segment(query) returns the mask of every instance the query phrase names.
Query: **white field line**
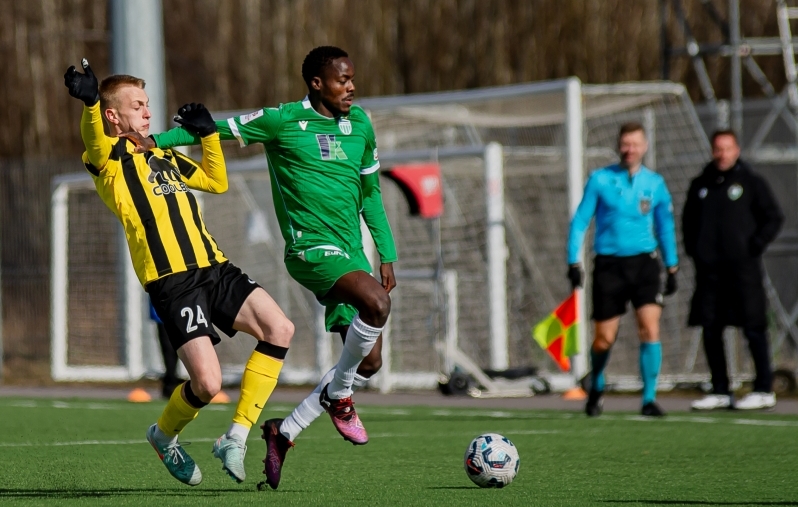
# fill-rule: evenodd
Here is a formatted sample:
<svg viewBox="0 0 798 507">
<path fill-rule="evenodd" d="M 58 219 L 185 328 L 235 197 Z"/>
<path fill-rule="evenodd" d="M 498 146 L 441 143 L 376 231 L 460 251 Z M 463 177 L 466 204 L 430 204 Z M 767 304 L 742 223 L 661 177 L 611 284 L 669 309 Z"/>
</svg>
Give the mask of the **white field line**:
<svg viewBox="0 0 798 507">
<path fill-rule="evenodd" d="M 149 444 L 145 439 L 132 439 L 128 440 L 92 440 L 57 442 L 8 442 L 4 443 L 0 442 L 0 448 L 33 447 L 51 447 L 97 445 L 108 445 L 112 446 L 121 445 L 126 445 Z M 562 432 L 559 430 L 509 430 L 502 433 L 506 435 L 538 435 L 557 434 Z M 378 433 L 369 435 L 372 438 L 405 438 L 417 436 L 417 434 L 407 433 Z M 477 436 L 474 432 L 464 433 L 450 433 L 430 434 L 424 436 L 431 437 L 460 436 L 470 437 Z M 186 439 L 186 443 L 198 443 L 215 442 L 217 437 L 213 438 L 194 438 Z M 302 437 L 302 440 L 338 439 L 342 438 L 337 435 L 327 436 L 314 436 Z M 260 436 L 254 433 L 249 436 L 248 441 L 257 441 L 261 440 Z"/>
<path fill-rule="evenodd" d="M 19 400 L 18 401 L 0 402 L 0 408 L 50 408 L 67 409 L 90 410 L 120 410 L 146 408 L 153 406 L 148 403 L 119 403 L 115 404 L 109 403 L 87 402 L 70 402 L 55 400 L 51 401 Z M 221 411 L 234 410 L 234 404 L 212 404 L 202 409 L 205 411 Z M 266 408 L 273 411 L 282 411 L 287 412 L 292 410 L 294 406 L 279 404 L 269 404 Z M 395 415 L 405 415 L 396 413 Z"/>
<path fill-rule="evenodd" d="M 728 424 L 752 426 L 791 427 L 798 427 L 798 420 L 726 418 L 684 415 L 670 415 L 663 418 L 650 418 L 637 415 L 624 415 L 604 414 L 595 422 L 619 420 L 642 422 L 651 424 L 661 422 L 711 424 Z M 459 409 L 433 409 L 430 414 L 438 417 L 471 418 L 524 419 L 565 420 L 585 417 L 581 414 L 566 412 L 529 412 L 457 408 Z M 50 408 L 88 410 L 114 410 L 147 407 L 150 404 L 123 403 L 71 402 L 55 400 L 16 400 L 5 402 L 0 401 L 0 407 L 21 408 Z M 412 414 L 412 410 L 382 407 L 366 407 L 358 410 L 363 414 L 406 416 Z M 266 407 L 267 411 L 287 412 L 293 409 L 292 405 L 274 404 Z M 202 410 L 209 411 L 232 411 L 233 405 L 210 405 Z M 5 446 L 0 441 L 0 447 Z"/>
<path fill-rule="evenodd" d="M 38 443 L 34 442 L 0 443 L 0 447 L 49 447 L 72 446 L 95 445 L 124 445 L 147 444 L 148 442 L 143 439 L 132 439 L 130 440 L 91 440 L 64 442 L 48 442 Z M 218 438 L 199 438 L 190 440 L 192 442 L 214 442 Z"/>
</svg>

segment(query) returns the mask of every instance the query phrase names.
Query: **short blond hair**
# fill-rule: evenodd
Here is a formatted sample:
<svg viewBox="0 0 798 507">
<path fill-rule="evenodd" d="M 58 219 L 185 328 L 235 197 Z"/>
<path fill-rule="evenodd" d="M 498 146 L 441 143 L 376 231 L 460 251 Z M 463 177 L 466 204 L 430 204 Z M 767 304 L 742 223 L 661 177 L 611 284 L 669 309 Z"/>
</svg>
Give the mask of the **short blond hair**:
<svg viewBox="0 0 798 507">
<path fill-rule="evenodd" d="M 133 86 L 141 89 L 145 89 L 145 82 L 143 79 L 128 75 L 121 74 L 117 75 L 112 75 L 102 80 L 99 87 L 99 92 L 101 107 L 103 109 L 118 107 L 118 100 L 117 95 L 119 90 L 126 86 Z"/>
</svg>

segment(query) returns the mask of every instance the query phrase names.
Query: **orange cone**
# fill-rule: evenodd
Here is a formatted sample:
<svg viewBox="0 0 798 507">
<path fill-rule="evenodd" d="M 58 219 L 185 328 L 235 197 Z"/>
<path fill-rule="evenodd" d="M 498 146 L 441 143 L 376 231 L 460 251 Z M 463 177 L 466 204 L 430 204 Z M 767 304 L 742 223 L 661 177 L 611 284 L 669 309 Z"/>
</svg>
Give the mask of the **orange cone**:
<svg viewBox="0 0 798 507">
<path fill-rule="evenodd" d="M 219 392 L 210 402 L 210 403 L 215 404 L 226 404 L 231 402 L 230 397 L 223 391 L 219 391 Z"/>
<path fill-rule="evenodd" d="M 150 402 L 152 398 L 144 389 L 140 388 L 135 388 L 128 394 L 127 399 L 129 402 L 138 403 L 143 403 Z"/>
<path fill-rule="evenodd" d="M 575 387 L 570 389 L 563 393 L 562 398 L 568 401 L 582 401 L 586 399 L 587 395 L 585 391 L 580 387 Z"/>
</svg>

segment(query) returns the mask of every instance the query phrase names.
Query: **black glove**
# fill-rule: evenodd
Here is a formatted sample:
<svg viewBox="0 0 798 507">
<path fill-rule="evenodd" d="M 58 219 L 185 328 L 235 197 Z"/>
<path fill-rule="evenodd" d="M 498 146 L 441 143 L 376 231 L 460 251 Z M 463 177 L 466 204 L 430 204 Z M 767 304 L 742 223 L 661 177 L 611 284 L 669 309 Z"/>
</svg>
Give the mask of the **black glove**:
<svg viewBox="0 0 798 507">
<path fill-rule="evenodd" d="M 664 296 L 669 296 L 674 294 L 677 290 L 677 284 L 676 273 L 668 272 L 665 287 Z"/>
<path fill-rule="evenodd" d="M 178 123 L 190 132 L 197 134 L 202 138 L 217 132 L 217 127 L 210 113 L 203 104 L 190 103 L 183 106 L 178 110 L 178 115 L 174 117 L 174 121 Z"/>
<path fill-rule="evenodd" d="M 70 66 L 64 75 L 65 85 L 69 90 L 69 94 L 73 97 L 81 100 L 89 107 L 94 105 L 99 101 L 98 82 L 96 77 L 90 67 L 87 59 L 83 58 L 81 64 L 86 74 L 79 73 L 74 66 Z"/>
<path fill-rule="evenodd" d="M 570 265 L 567 273 L 567 277 L 572 285 L 572 289 L 575 290 L 583 285 L 583 272 L 581 268 L 578 264 L 573 264 L 575 265 Z"/>
</svg>

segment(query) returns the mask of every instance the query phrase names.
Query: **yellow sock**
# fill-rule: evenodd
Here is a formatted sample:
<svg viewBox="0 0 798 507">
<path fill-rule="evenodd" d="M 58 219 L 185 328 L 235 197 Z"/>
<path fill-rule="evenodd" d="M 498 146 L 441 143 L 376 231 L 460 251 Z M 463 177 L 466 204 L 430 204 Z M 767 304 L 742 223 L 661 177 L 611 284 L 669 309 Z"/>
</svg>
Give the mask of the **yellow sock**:
<svg viewBox="0 0 798 507">
<path fill-rule="evenodd" d="M 192 421 L 198 415 L 200 408 L 192 407 L 185 399 L 182 393 L 186 383 L 177 387 L 173 392 L 167 404 L 157 422 L 158 427 L 166 436 L 173 437 L 180 433 L 188 423 Z"/>
<path fill-rule="evenodd" d="M 266 403 L 276 386 L 278 377 L 284 362 L 254 350 L 248 361 L 241 382 L 240 396 L 233 419 L 234 423 L 250 428 L 256 423 Z"/>
</svg>

